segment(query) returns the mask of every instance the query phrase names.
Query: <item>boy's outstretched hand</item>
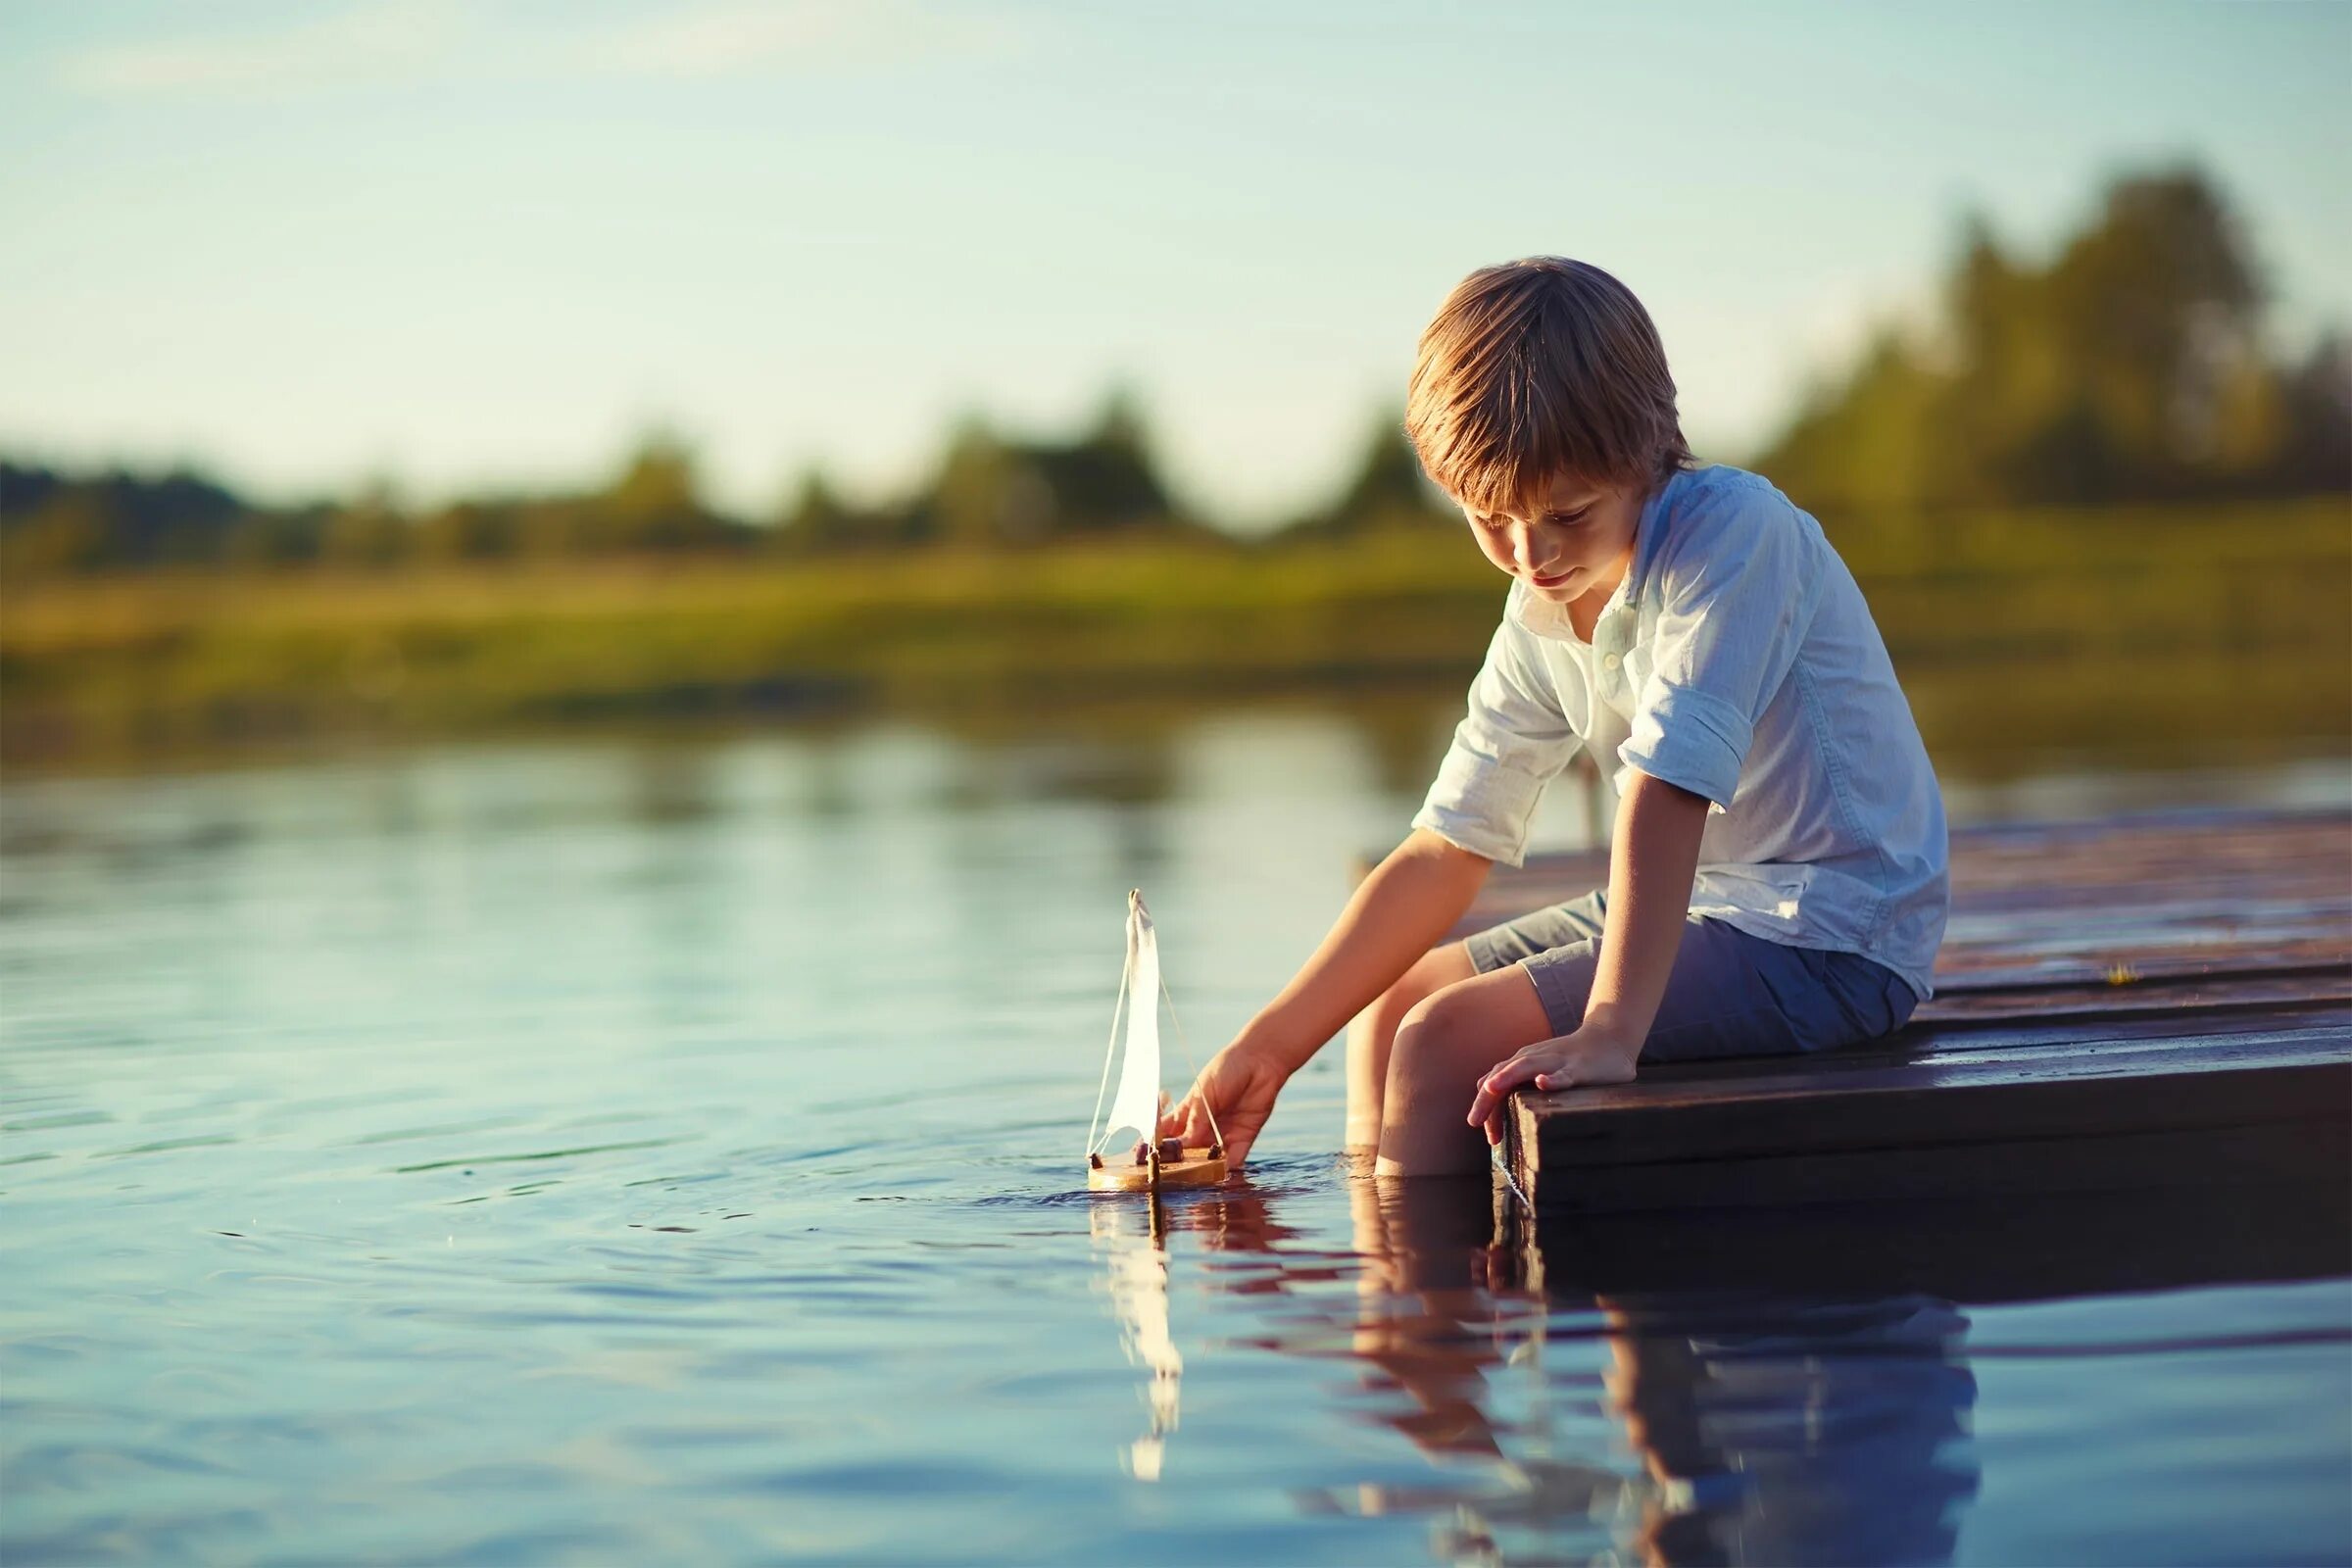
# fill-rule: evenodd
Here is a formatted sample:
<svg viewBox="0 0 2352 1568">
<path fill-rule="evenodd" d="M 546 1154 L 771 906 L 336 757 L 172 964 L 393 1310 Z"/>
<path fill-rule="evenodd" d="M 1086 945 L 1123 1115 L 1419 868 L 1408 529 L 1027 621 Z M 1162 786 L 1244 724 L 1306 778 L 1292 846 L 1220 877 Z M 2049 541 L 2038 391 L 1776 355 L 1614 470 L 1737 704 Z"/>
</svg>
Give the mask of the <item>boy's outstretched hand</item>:
<svg viewBox="0 0 2352 1568">
<path fill-rule="evenodd" d="M 1468 1113 L 1468 1125 L 1482 1128 L 1490 1145 L 1500 1144 L 1503 1134 L 1502 1112 L 1509 1094 L 1515 1087 L 1532 1082 L 1539 1090 L 1625 1083 L 1635 1080 L 1640 1043 L 1628 1050 L 1623 1042 L 1589 1029 L 1527 1046 L 1483 1075 Z"/>
<path fill-rule="evenodd" d="M 1240 1168 L 1272 1111 L 1279 1092 L 1290 1074 L 1280 1063 L 1238 1043 L 1222 1049 L 1203 1069 L 1182 1103 L 1161 1116 L 1158 1137 L 1181 1137 L 1187 1147 L 1206 1148 L 1221 1137 L 1229 1169 Z M 1207 1112 L 1212 1108 L 1216 1119 L 1213 1129 Z"/>
</svg>

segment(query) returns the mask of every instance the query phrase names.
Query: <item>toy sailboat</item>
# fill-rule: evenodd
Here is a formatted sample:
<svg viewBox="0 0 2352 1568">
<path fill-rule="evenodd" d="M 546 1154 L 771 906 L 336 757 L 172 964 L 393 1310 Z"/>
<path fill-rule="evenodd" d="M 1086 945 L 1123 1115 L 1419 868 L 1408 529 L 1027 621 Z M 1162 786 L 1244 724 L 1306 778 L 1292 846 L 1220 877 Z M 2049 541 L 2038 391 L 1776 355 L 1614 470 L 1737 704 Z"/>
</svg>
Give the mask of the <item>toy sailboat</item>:
<svg viewBox="0 0 2352 1568">
<path fill-rule="evenodd" d="M 1164 993 L 1155 931 L 1138 890 L 1130 890 L 1126 929 L 1126 957 L 1102 1084 L 1108 1086 L 1112 1052 L 1120 1057 L 1119 1081 L 1105 1122 L 1102 1121 L 1102 1089 L 1098 1090 L 1097 1131 L 1091 1126 L 1087 1153 L 1091 1191 L 1147 1191 L 1212 1186 L 1224 1181 L 1227 1171 L 1222 1142 L 1209 1112 L 1213 1142 L 1209 1148 L 1187 1148 L 1177 1139 L 1158 1139 L 1160 1067 L 1158 1006 Z M 1112 1140 L 1123 1131 L 1134 1134 L 1134 1153 Z"/>
</svg>

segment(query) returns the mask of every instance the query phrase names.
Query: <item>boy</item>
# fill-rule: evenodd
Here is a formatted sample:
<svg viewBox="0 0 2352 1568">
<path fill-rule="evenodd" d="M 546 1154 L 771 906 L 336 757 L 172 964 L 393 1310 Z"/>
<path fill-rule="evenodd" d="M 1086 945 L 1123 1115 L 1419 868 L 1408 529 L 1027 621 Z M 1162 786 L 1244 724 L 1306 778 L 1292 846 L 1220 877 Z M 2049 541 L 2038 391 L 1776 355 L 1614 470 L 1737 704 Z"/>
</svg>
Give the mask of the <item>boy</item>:
<svg viewBox="0 0 2352 1568">
<path fill-rule="evenodd" d="M 1426 471 L 1463 508 L 1478 546 L 1513 585 L 1463 720 L 1406 841 L 1364 880 L 1314 956 L 1205 1069 L 1160 1132 L 1205 1145 L 1211 1105 L 1233 1163 L 1243 1162 L 1286 1079 L 1348 1019 L 1348 1141 L 1387 1176 L 1483 1169 L 1510 1090 L 1629 1082 L 1642 1061 L 1827 1049 L 1895 1030 L 1926 996 L 1948 906 L 1945 825 L 1937 783 L 1884 646 L 1854 581 L 1812 518 L 1757 474 L 1695 462 L 1681 434 L 1666 359 L 1649 316 L 1623 284 L 1587 263 L 1540 257 L 1478 270 L 1452 291 L 1420 340 L 1405 425 Z M 1618 798 L 1607 889 L 1438 949 L 1497 860 L 1516 866 L 1541 788 L 1582 749 L 1613 774 Z"/>
</svg>

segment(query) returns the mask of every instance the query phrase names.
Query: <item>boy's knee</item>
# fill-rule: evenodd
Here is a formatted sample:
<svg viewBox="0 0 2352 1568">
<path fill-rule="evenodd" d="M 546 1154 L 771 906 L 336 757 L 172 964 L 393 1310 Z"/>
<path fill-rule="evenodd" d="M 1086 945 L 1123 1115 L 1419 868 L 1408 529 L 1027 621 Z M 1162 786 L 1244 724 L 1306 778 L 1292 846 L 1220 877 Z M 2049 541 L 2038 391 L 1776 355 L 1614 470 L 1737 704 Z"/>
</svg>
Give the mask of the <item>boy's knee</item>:
<svg viewBox="0 0 2352 1568">
<path fill-rule="evenodd" d="M 1425 994 L 1406 1007 L 1400 1018 L 1398 1032 L 1400 1042 L 1408 1035 L 1417 1039 L 1429 1029 L 1433 1018 L 1440 1014 L 1437 1004 L 1439 993 L 1434 992 Z"/>
<path fill-rule="evenodd" d="M 1425 995 L 1406 1009 L 1398 1025 L 1389 1072 L 1393 1083 L 1400 1073 L 1408 1076 L 1425 1069 L 1433 1059 L 1443 1058 L 1468 1029 L 1475 1027 L 1475 1010 L 1463 993 L 1461 982 L 1451 983 Z"/>
<path fill-rule="evenodd" d="M 1377 1170 L 1388 1174 L 1416 1175 L 1476 1169 L 1485 1162 L 1476 1136 L 1462 1121 L 1472 1097 L 1467 1077 L 1481 1053 L 1484 1028 L 1474 999 L 1464 996 L 1466 987 L 1458 983 L 1437 991 L 1410 1007 L 1398 1029 L 1387 1070 Z"/>
<path fill-rule="evenodd" d="M 1462 945 L 1454 943 L 1432 950 L 1417 960 L 1383 993 L 1376 1004 L 1400 1026 L 1420 1006 L 1447 988 L 1476 973 Z"/>
<path fill-rule="evenodd" d="M 1384 1089 L 1384 1110 L 1387 1117 L 1393 1119 L 1397 1109 L 1412 1101 L 1423 1076 L 1430 1049 L 1427 1037 L 1427 1020 L 1421 1005 L 1416 1004 L 1398 1025 L 1386 1065 Z"/>
<path fill-rule="evenodd" d="M 1487 1008 L 1479 987 L 1471 983 L 1479 978 L 1474 974 L 1451 975 L 1434 988 L 1408 1011 L 1407 1017 L 1416 1016 L 1439 1031 L 1449 1033 L 1481 1025 Z"/>
</svg>

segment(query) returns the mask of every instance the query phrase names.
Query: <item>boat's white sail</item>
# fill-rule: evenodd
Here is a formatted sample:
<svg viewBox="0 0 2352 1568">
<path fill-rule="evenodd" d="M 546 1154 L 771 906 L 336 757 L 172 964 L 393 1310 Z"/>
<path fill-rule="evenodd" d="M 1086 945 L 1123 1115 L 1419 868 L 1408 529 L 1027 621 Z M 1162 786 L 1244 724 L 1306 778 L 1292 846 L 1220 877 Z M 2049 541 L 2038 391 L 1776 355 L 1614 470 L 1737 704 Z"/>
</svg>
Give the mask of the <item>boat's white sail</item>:
<svg viewBox="0 0 2352 1568">
<path fill-rule="evenodd" d="M 1155 929 L 1138 892 L 1131 892 L 1126 929 L 1126 959 L 1122 981 L 1125 1020 L 1118 1083 L 1100 1141 L 1090 1145 L 1090 1152 L 1120 1148 L 1119 1134 L 1129 1134 L 1128 1141 L 1156 1138 L 1160 1101 L 1160 1053 L 1157 1015 L 1162 987 Z"/>
</svg>

